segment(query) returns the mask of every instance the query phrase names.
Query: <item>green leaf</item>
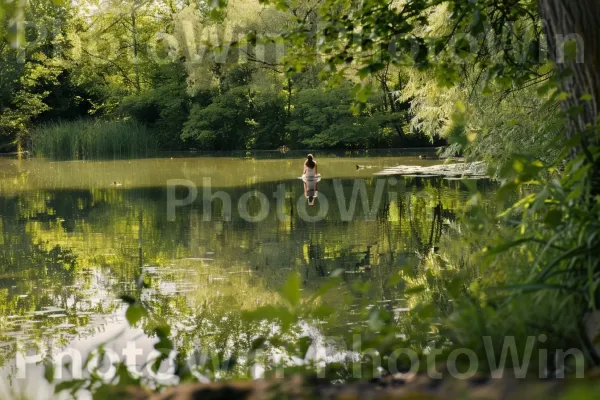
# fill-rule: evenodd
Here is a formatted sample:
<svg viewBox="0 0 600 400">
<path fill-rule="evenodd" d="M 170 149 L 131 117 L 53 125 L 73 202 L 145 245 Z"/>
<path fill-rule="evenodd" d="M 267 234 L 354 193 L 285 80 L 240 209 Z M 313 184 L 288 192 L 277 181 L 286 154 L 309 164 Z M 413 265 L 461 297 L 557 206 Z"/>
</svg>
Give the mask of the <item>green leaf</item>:
<svg viewBox="0 0 600 400">
<path fill-rule="evenodd" d="M 448 65 L 444 65 L 441 67 L 436 69 L 436 78 L 438 85 L 444 88 L 449 88 L 453 87 L 456 83 L 460 81 L 460 77 L 455 67 Z"/>
<path fill-rule="evenodd" d="M 487 257 L 494 256 L 516 246 L 519 246 L 529 242 L 533 239 L 529 237 L 528 238 L 524 238 L 508 242 L 503 243 L 497 246 L 485 248 L 484 251 Z"/>
<path fill-rule="evenodd" d="M 460 296 L 463 284 L 463 280 L 459 277 L 455 277 L 449 281 L 446 285 L 448 292 L 448 294 L 452 297 L 450 298 L 456 299 Z"/>
<path fill-rule="evenodd" d="M 284 285 L 281 290 L 281 294 L 284 299 L 288 301 L 291 306 L 295 307 L 300 303 L 301 293 L 301 279 L 299 273 L 293 273 L 288 279 Z"/>
<path fill-rule="evenodd" d="M 288 2 L 284 0 L 280 0 L 275 2 L 275 8 L 278 10 L 283 11 L 287 11 L 289 8 Z M 259 1 L 262 2 L 262 1 L 263 0 Z"/>
<path fill-rule="evenodd" d="M 284 328 L 289 327 L 296 319 L 295 315 L 293 315 L 287 307 L 262 306 L 255 310 L 249 311 L 245 311 L 242 313 L 242 317 L 244 320 L 249 322 L 254 321 L 273 321 L 280 320 Z"/>
<path fill-rule="evenodd" d="M 323 319 L 328 317 L 334 314 L 335 310 L 333 308 L 323 305 L 321 305 L 311 310 L 310 315 L 314 318 L 319 319 Z"/>
<path fill-rule="evenodd" d="M 552 209 L 547 212 L 547 213 L 544 218 L 544 223 L 550 227 L 554 228 L 558 226 L 561 222 L 563 217 L 562 211 L 559 209 Z"/>
<path fill-rule="evenodd" d="M 122 387 L 139 384 L 140 378 L 136 379 L 132 377 L 128 370 L 127 365 L 122 363 L 118 363 L 116 367 L 117 368 L 116 373 L 117 378 L 118 376 L 118 385 Z"/>
<path fill-rule="evenodd" d="M 125 315 L 127 320 L 131 326 L 133 326 L 137 324 L 143 317 L 147 315 L 147 313 L 145 309 L 141 304 L 137 303 L 136 304 L 130 305 L 127 310 Z"/>
<path fill-rule="evenodd" d="M 339 285 L 340 281 L 339 276 L 341 275 L 337 271 L 341 270 L 339 269 L 334 272 L 331 276 L 335 276 L 319 287 L 315 293 L 311 296 L 309 302 L 313 302 L 317 299 L 323 296 L 335 287 Z M 343 273 L 343 270 L 340 271 Z"/>
<path fill-rule="evenodd" d="M 166 326 L 160 326 L 155 329 L 155 332 L 159 338 L 168 338 L 170 335 L 170 327 Z"/>
<path fill-rule="evenodd" d="M 55 393 L 59 393 L 63 391 L 68 391 L 70 390 L 73 394 L 87 382 L 81 379 L 73 379 L 75 380 L 61 382 L 55 386 L 55 390 L 54 388 Z"/>
<path fill-rule="evenodd" d="M 303 359 L 305 358 L 307 353 L 309 349 L 312 344 L 312 338 L 311 338 L 307 336 L 300 338 L 298 341 L 299 353 L 299 357 Z"/>
<path fill-rule="evenodd" d="M 459 57 L 462 59 L 466 59 L 470 54 L 471 46 L 469 40 L 463 37 L 456 41 L 454 45 L 454 49 Z"/>
<path fill-rule="evenodd" d="M 554 68 L 554 66 L 553 62 L 547 62 L 547 63 L 541 66 L 538 70 L 538 74 L 543 75 L 550 73 Z"/>
<path fill-rule="evenodd" d="M 495 81 L 498 86 L 503 90 L 506 90 L 511 88 L 512 84 L 513 81 L 511 77 L 505 76 L 498 76 Z"/>
<path fill-rule="evenodd" d="M 385 68 L 385 64 L 378 62 L 380 63 L 376 63 L 370 64 L 360 69 L 358 72 L 360 78 L 363 79 Z"/>
<path fill-rule="evenodd" d="M 44 364 L 45 371 L 44 369 L 44 377 L 48 383 L 53 383 L 54 379 L 55 370 L 54 365 L 52 362 L 48 362 Z"/>
<path fill-rule="evenodd" d="M 417 315 L 421 318 L 425 319 L 429 319 L 435 315 L 435 308 L 433 304 L 420 304 L 414 308 L 411 312 L 415 313 Z"/>
<path fill-rule="evenodd" d="M 356 85 L 353 89 L 354 96 L 357 102 L 360 103 L 366 103 L 373 94 L 374 92 L 373 84 L 369 83 L 367 84 L 362 84 Z"/>
<path fill-rule="evenodd" d="M 487 82 L 482 90 L 482 94 L 485 96 L 489 96 L 493 94 L 493 91 L 488 83 Z"/>
<path fill-rule="evenodd" d="M 168 354 L 174 347 L 174 345 L 171 339 L 167 338 L 161 338 L 158 343 L 156 343 L 153 347 L 164 355 L 168 355 Z"/>
<path fill-rule="evenodd" d="M 393 275 L 387 279 L 385 286 L 387 288 L 392 288 L 398 285 L 402 280 L 402 275 L 400 274 L 395 274 Z"/>
<path fill-rule="evenodd" d="M 537 94 L 541 97 L 546 96 L 553 87 L 553 85 L 549 83 L 543 83 L 537 90 Z"/>
<path fill-rule="evenodd" d="M 583 188 L 580 184 L 579 186 L 576 186 L 568 195 L 565 200 L 568 201 L 570 201 L 578 199 L 582 196 L 583 192 Z"/>
</svg>

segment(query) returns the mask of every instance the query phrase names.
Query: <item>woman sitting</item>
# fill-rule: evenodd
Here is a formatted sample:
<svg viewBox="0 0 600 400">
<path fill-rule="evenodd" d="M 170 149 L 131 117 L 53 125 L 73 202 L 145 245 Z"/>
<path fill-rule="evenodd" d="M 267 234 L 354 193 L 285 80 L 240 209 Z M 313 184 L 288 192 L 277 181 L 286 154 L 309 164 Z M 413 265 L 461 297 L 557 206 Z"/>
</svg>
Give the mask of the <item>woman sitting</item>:
<svg viewBox="0 0 600 400">
<path fill-rule="evenodd" d="M 313 159 L 312 154 L 309 154 L 304 164 L 303 175 L 302 177 L 304 182 L 304 193 L 307 199 L 310 206 L 314 205 L 314 201 L 318 195 L 318 187 L 319 175 L 317 171 L 317 163 Z"/>
<path fill-rule="evenodd" d="M 303 175 L 306 177 L 314 177 L 318 175 L 317 170 L 317 165 L 316 161 L 313 160 L 313 158 L 312 154 L 308 154 L 307 159 L 304 164 Z"/>
</svg>

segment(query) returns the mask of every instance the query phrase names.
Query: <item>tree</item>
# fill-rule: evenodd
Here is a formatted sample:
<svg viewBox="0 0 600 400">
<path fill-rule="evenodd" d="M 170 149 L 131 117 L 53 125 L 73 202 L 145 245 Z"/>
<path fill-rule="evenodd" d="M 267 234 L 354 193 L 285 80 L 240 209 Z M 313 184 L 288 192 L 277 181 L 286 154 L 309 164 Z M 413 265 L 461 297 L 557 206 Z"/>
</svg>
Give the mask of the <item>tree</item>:
<svg viewBox="0 0 600 400">
<path fill-rule="evenodd" d="M 291 135 L 292 145 L 296 147 L 307 145 L 317 148 L 337 147 L 356 148 L 368 148 L 376 144 L 384 130 L 384 125 L 390 125 L 385 113 L 374 115 L 365 110 L 359 115 L 354 115 L 349 107 L 353 97 L 351 86 L 347 83 L 335 89 L 325 90 L 319 88 L 302 90 L 297 94 L 295 103 L 288 126 Z M 375 105 L 372 99 L 369 103 L 369 109 Z"/>
<path fill-rule="evenodd" d="M 172 30 L 172 14 L 177 11 L 173 6 L 158 0 L 133 0 L 124 2 L 89 0 L 84 0 L 78 3 L 78 12 L 72 22 L 73 28 L 69 36 L 72 46 L 69 57 L 74 74 L 73 79 L 80 86 L 91 86 L 96 95 L 104 100 L 96 106 L 95 112 L 110 113 L 116 109 L 121 98 L 134 94 L 140 95 L 151 87 L 154 72 L 163 60 L 161 52 L 164 46 L 160 38 L 160 32 Z"/>
<path fill-rule="evenodd" d="M 600 145 L 600 141 L 597 129 L 600 110 L 600 4 L 593 0 L 581 0 L 577 1 L 561 0 L 539 0 L 540 15 L 542 19 L 546 21 L 546 33 L 550 54 L 561 72 L 570 75 L 565 79 L 561 80 L 560 85 L 563 91 L 570 94 L 563 104 L 563 110 L 571 115 L 568 119 L 566 135 L 570 140 L 581 133 L 585 133 L 579 145 L 574 148 L 576 152 L 585 152 L 588 160 L 596 164 L 592 176 L 596 175 L 595 188 L 596 193 L 600 193 L 600 181 L 598 177 L 600 170 L 600 160 L 594 160 L 587 147 Z M 564 54 L 565 39 L 574 37 L 579 52 L 570 56 Z M 572 110 L 578 110 L 573 115 Z"/>
<path fill-rule="evenodd" d="M 195 141 L 201 149 L 213 150 L 223 150 L 261 148 L 276 148 L 283 144 L 285 116 L 284 101 L 278 96 L 259 91 L 250 86 L 243 85 L 234 87 L 223 93 L 214 97 L 211 104 L 207 106 L 196 104 L 191 109 L 189 120 L 185 123 L 182 135 L 182 140 Z"/>
<path fill-rule="evenodd" d="M 388 64 L 433 68 L 441 84 L 452 85 L 458 78 L 457 69 L 478 66 L 485 68 L 487 81 L 498 81 L 509 87 L 519 87 L 539 77 L 540 54 L 544 49 L 541 16 L 546 22 L 546 36 L 551 57 L 561 70 L 571 69 L 576 77 L 561 86 L 570 96 L 574 105 L 578 105 L 580 96 L 588 94 L 593 98 L 586 105 L 578 127 L 573 126 L 569 135 L 573 136 L 588 124 L 596 125 L 599 70 L 595 62 L 599 49 L 597 21 L 600 17 L 600 7 L 595 1 L 539 0 L 539 13 L 537 0 L 484 0 L 480 1 L 454 0 L 423 0 L 403 1 L 367 0 L 358 5 L 349 0 L 341 1 L 327 0 L 320 9 L 319 32 L 312 31 L 313 25 L 299 19 L 296 29 L 289 30 L 285 36 L 291 43 L 298 44 L 310 37 L 321 37 L 317 53 L 327 62 L 332 73 L 343 74 L 350 68 L 357 68 L 361 77 L 366 78 L 384 70 Z M 562 39 L 578 33 L 586 46 L 585 62 L 572 61 L 565 63 L 561 56 L 565 43 Z M 440 7 L 445 7 L 447 31 L 436 37 L 428 34 L 428 16 Z M 280 8 L 290 8 L 293 2 L 282 0 L 270 0 Z M 456 58 L 452 61 L 445 56 L 449 53 Z"/>
<path fill-rule="evenodd" d="M 45 99 L 58 84 L 58 78 L 64 71 L 63 53 L 66 46 L 64 35 L 70 11 L 66 6 L 55 5 L 51 0 L 43 0 L 19 9 L 0 17 L 0 148 L 14 148 L 22 145 L 29 127 L 33 119 L 49 109 Z M 18 15 L 30 23 L 26 26 L 22 23 L 9 21 L 11 15 Z M 17 29 L 16 33 L 10 29 Z"/>
<path fill-rule="evenodd" d="M 150 78 L 150 88 L 141 94 L 135 94 L 124 98 L 119 106 L 119 114 L 125 116 L 131 116 L 141 124 L 148 126 L 153 131 L 157 138 L 161 149 L 181 149 L 181 142 L 179 136 L 189 115 L 192 100 L 187 91 L 187 85 L 186 81 L 187 75 L 185 68 L 182 64 L 176 62 L 158 66 Z M 197 95 L 196 102 L 203 105 L 207 105 L 208 101 L 200 101 Z"/>
</svg>

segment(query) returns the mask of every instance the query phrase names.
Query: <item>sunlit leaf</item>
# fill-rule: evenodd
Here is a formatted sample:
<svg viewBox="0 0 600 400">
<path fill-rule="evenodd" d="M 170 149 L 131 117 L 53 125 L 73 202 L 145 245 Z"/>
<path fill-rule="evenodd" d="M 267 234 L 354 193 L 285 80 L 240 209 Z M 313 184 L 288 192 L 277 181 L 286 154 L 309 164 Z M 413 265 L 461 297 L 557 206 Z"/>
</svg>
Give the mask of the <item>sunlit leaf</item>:
<svg viewBox="0 0 600 400">
<path fill-rule="evenodd" d="M 44 377 L 49 384 L 53 383 L 55 374 L 55 370 L 54 363 L 50 362 L 48 362 L 44 364 Z"/>
<path fill-rule="evenodd" d="M 284 299 L 288 301 L 291 306 L 296 306 L 300 303 L 301 293 L 301 279 L 299 273 L 292 273 L 284 285 L 281 290 L 281 294 Z"/>
<path fill-rule="evenodd" d="M 538 74 L 543 75 L 550 73 L 554 68 L 554 63 L 552 62 L 548 62 L 539 68 L 538 69 Z"/>
<path fill-rule="evenodd" d="M 137 303 L 131 305 L 127 308 L 125 316 L 130 325 L 135 326 L 145 315 L 146 317 L 147 313 L 145 309 L 141 304 Z"/>
</svg>

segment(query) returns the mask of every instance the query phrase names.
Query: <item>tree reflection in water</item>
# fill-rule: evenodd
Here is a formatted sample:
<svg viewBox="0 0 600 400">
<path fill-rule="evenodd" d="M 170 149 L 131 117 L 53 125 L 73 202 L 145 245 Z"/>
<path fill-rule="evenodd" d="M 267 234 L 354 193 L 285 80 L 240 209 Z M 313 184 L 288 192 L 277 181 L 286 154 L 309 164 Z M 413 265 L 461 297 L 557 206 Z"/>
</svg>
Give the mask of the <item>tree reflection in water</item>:
<svg viewBox="0 0 600 400">
<path fill-rule="evenodd" d="M 0 176 L 0 301 L 1 313 L 0 339 L 3 363 L 14 357 L 18 342 L 34 349 L 52 340 L 55 347 L 67 346 L 78 335 L 94 336 L 123 308 L 118 296 L 125 294 L 135 295 L 147 307 L 148 315 L 136 324 L 151 336 L 157 326 L 168 325 L 183 358 L 199 347 L 225 356 L 250 348 L 254 339 L 267 334 L 271 327 L 242 320 L 239 312 L 278 302 L 278 290 L 292 272 L 300 273 L 303 293 L 309 297 L 335 270 L 343 270 L 342 283 L 324 296 L 322 302 L 336 310 L 336 322 L 320 328 L 320 335 L 336 334 L 362 322 L 357 319 L 357 306 L 367 300 L 369 304 L 384 304 L 391 309 L 405 307 L 399 287 L 387 284 L 403 267 L 419 265 L 418 255 L 439 248 L 447 225 L 464 207 L 470 195 L 459 182 L 433 178 L 404 178 L 395 187 L 396 197 L 386 191 L 373 219 L 367 216 L 357 200 L 357 212 L 351 221 L 342 221 L 333 180 L 339 177 L 342 190 L 349 200 L 355 183 L 349 171 L 362 174 L 370 200 L 375 192 L 377 180 L 368 172 L 354 170 L 355 159 L 321 160 L 321 167 L 333 176 L 319 182 L 319 198 L 327 197 L 329 209 L 325 217 L 313 223 L 299 217 L 297 199 L 305 200 L 303 183 L 285 172 L 295 164 L 286 160 L 232 160 L 226 175 L 211 162 L 200 159 L 170 159 L 169 171 L 164 171 L 165 160 L 105 162 L 71 165 L 67 163 L 14 165 Z M 166 220 L 166 178 L 183 176 L 199 178 L 203 173 L 213 177 L 211 191 L 227 191 L 235 206 L 243 194 L 251 190 L 268 194 L 270 213 L 261 222 L 247 222 L 234 212 L 231 221 L 225 220 L 223 206 L 216 200 L 207 219 L 200 201 L 177 210 L 175 221 Z M 271 196 L 281 184 L 285 185 L 284 220 L 278 218 L 276 200 Z M 488 201 L 495 187 L 492 183 L 480 180 L 477 187 Z M 252 198 L 247 203 L 250 216 L 260 212 L 260 203 Z M 355 284 L 369 284 L 368 295 L 357 293 Z M 275 171 L 279 175 L 257 176 L 257 170 Z M 319 205 L 306 211 L 313 216 L 319 214 Z M 148 178 L 154 167 L 157 172 L 155 182 Z M 295 329 L 299 336 L 306 328 L 299 325 Z M 109 185 L 117 179 L 123 186 Z"/>
</svg>

